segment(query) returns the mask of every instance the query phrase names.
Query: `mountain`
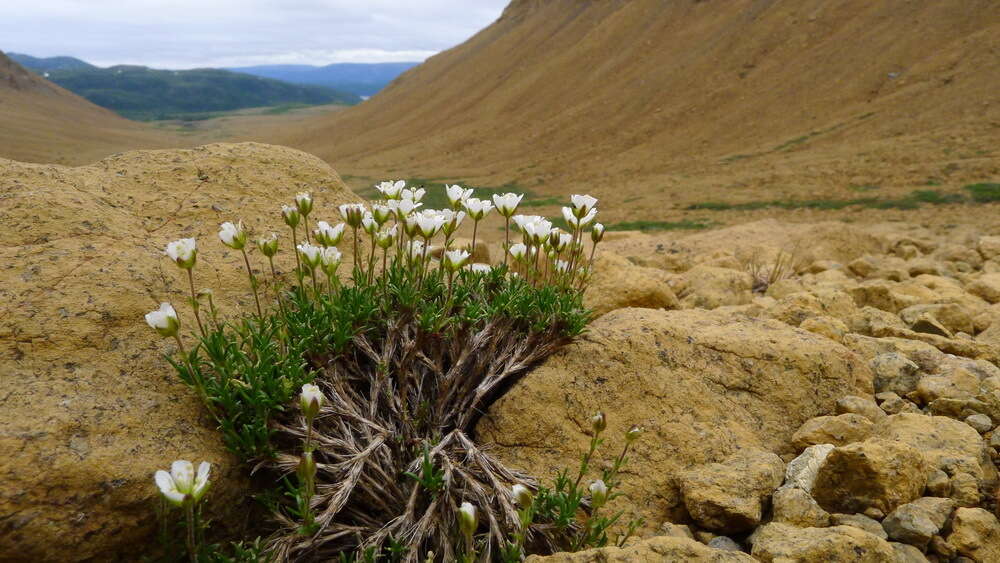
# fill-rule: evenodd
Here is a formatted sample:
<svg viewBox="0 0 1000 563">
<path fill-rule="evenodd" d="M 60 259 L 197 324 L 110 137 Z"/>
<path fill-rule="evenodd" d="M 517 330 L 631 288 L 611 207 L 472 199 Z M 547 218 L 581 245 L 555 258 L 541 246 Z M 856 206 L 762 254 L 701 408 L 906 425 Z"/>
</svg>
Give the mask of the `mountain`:
<svg viewBox="0 0 1000 563">
<path fill-rule="evenodd" d="M 144 125 L 129 121 L 70 92 L 27 70 L 0 52 L 0 153 L 0 157 L 21 161 L 69 164 L 84 164 L 120 151 L 139 148 L 163 148 L 177 141 Z"/>
<path fill-rule="evenodd" d="M 274 140 L 320 155 L 346 174 L 374 179 L 385 176 L 451 179 L 496 186 L 511 182 L 553 197 L 578 190 L 591 191 L 634 219 L 656 219 L 707 201 L 754 202 L 761 200 L 858 197 L 851 189 L 871 185 L 889 195 L 937 181 L 947 186 L 1000 176 L 996 144 L 1000 129 L 1000 2 L 993 0 L 786 2 L 772 0 L 693 1 L 689 0 L 514 0 L 498 20 L 461 45 L 437 55 L 404 74 L 371 100 Z"/>
<path fill-rule="evenodd" d="M 217 69 L 171 70 L 160 70 L 139 66 L 120 65 L 107 68 L 90 68 L 71 70 L 51 70 L 47 76 L 51 81 L 101 106 L 133 119 L 168 119 L 243 108 L 292 104 L 352 104 L 361 101 L 357 95 L 320 86 L 291 84 L 271 79 Z"/>
<path fill-rule="evenodd" d="M 95 69 L 97 67 L 79 59 L 67 56 L 61 56 L 41 58 L 19 53 L 10 52 L 6 55 L 13 61 L 30 70 L 40 73 L 59 70 L 72 70 Z"/>
<path fill-rule="evenodd" d="M 299 84 L 308 84 L 325 86 L 352 93 L 361 96 L 372 96 L 390 83 L 401 74 L 421 63 L 411 62 L 395 62 L 393 63 L 337 63 L 324 66 L 298 65 L 268 65 L 230 68 L 228 70 Z"/>
</svg>

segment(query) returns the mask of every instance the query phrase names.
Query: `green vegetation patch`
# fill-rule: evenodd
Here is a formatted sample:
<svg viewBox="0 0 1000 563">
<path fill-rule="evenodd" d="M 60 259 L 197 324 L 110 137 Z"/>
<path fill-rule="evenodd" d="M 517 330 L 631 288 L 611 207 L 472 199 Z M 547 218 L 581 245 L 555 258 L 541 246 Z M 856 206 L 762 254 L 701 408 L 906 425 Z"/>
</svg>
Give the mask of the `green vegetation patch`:
<svg viewBox="0 0 1000 563">
<path fill-rule="evenodd" d="M 703 202 L 690 205 L 687 209 L 692 210 L 727 211 L 750 211 L 770 208 L 795 209 L 836 210 L 856 206 L 873 209 L 902 209 L 907 210 L 919 208 L 921 204 L 937 205 L 963 203 L 968 200 L 961 194 L 941 192 L 937 190 L 914 190 L 907 196 L 896 199 L 883 199 L 871 197 L 844 199 L 786 200 L 755 201 L 739 203 L 715 202 Z M 978 184 L 974 186 L 966 186 L 966 190 L 973 191 L 975 202 L 1000 201 L 1000 184 Z M 977 188 L 977 186 L 987 186 L 984 188 Z"/>
<path fill-rule="evenodd" d="M 640 231 L 644 232 L 655 231 L 686 230 L 697 230 L 709 228 L 714 225 L 710 221 L 684 219 L 679 221 L 626 221 L 611 224 L 607 226 L 607 231 Z"/>
<path fill-rule="evenodd" d="M 1000 201 L 1000 183 L 978 183 L 976 184 L 967 185 L 962 188 L 969 192 L 974 202 L 984 203 Z"/>
</svg>

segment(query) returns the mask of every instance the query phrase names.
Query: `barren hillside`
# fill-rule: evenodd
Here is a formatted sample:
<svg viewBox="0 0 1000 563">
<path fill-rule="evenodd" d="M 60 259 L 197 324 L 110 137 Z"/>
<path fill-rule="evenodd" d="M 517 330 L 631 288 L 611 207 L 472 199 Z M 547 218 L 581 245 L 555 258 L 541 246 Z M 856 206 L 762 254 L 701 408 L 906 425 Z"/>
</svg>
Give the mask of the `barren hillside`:
<svg viewBox="0 0 1000 563">
<path fill-rule="evenodd" d="M 691 215 L 687 208 L 697 203 L 858 198 L 858 189 L 878 190 L 864 197 L 897 198 L 928 184 L 947 194 L 971 182 L 993 181 L 1000 176 L 996 146 L 1000 131 L 1000 4 L 992 0 L 789 2 L 770 0 L 699 1 L 685 0 L 514 0 L 499 20 L 463 44 L 426 61 L 370 101 L 276 140 L 315 153 L 348 175 L 365 179 L 387 175 L 466 180 L 492 186 L 512 182 L 547 196 L 585 188 L 600 195 L 631 218 L 652 219 Z M 621 202 L 637 202 L 626 211 Z"/>
<path fill-rule="evenodd" d="M 0 52 L 0 157 L 31 162 L 75 164 L 89 163 L 115 152 L 139 148 L 161 148 L 176 143 L 174 139 L 150 128 L 124 119 L 79 97 L 28 71 Z"/>
</svg>

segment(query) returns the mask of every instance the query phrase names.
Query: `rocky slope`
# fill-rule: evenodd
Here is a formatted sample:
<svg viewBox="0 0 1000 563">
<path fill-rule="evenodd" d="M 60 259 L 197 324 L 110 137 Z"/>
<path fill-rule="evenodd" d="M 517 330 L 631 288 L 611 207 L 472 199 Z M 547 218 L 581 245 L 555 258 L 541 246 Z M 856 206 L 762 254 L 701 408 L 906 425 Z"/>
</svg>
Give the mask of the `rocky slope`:
<svg viewBox="0 0 1000 563">
<path fill-rule="evenodd" d="M 388 175 L 464 180 L 495 186 L 512 181 L 549 196 L 584 190 L 604 197 L 615 220 L 662 219 L 691 215 L 684 208 L 696 203 L 858 198 L 857 189 L 874 186 L 880 190 L 863 196 L 896 197 L 932 181 L 946 189 L 994 179 L 1000 170 L 995 144 L 1000 108 L 998 50 L 1000 5 L 990 0 L 848 2 L 745 0 L 717 2 L 642 0 L 514 0 L 500 19 L 465 43 L 429 59 L 368 102 L 277 139 L 335 163 L 346 174 L 374 177 Z"/>
<path fill-rule="evenodd" d="M 217 238 L 219 222 L 242 219 L 257 232 L 278 231 L 286 239 L 279 211 L 299 190 L 312 190 L 317 200 L 316 217 L 334 217 L 336 204 L 357 200 L 331 168 L 316 158 L 291 149 L 249 143 L 208 145 L 197 149 L 129 152 L 78 169 L 0 160 L 0 241 L 0 280 L 0 425 L 0 451 L 7 452 L 0 464 L 0 561 L 135 560 L 136 546 L 145 544 L 153 529 L 155 491 L 150 476 L 180 457 L 214 464 L 213 507 L 229 517 L 246 508 L 243 471 L 227 453 L 203 408 L 162 358 L 176 346 L 157 337 L 142 318 L 162 301 L 172 301 L 183 319 L 192 320 L 185 302 L 187 282 L 163 254 L 164 244 L 180 237 L 197 237 L 200 253 L 195 275 L 196 286 L 212 288 L 224 314 L 233 315 L 252 306 L 240 254 L 223 247 Z M 288 270 L 290 241 L 284 240 L 277 258 L 278 267 Z M 238 527 L 245 513 L 226 520 Z M 255 260 L 262 273 L 268 266 Z"/>
</svg>

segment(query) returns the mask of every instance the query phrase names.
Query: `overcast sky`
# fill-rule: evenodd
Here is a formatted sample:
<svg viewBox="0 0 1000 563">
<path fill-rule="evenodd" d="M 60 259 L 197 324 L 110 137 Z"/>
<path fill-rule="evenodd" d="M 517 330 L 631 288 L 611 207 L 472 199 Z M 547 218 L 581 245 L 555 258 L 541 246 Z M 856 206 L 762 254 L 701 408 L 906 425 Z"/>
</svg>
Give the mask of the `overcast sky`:
<svg viewBox="0 0 1000 563">
<path fill-rule="evenodd" d="M 371 62 L 418 61 L 460 43 L 497 19 L 509 0 L 0 0 L 0 50 L 39 56 L 72 55 L 99 66 L 134 64 L 173 69 L 289 63 L 322 65 L 337 62 Z"/>
</svg>

